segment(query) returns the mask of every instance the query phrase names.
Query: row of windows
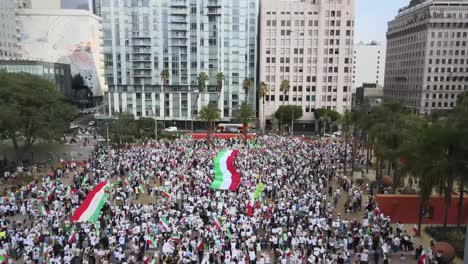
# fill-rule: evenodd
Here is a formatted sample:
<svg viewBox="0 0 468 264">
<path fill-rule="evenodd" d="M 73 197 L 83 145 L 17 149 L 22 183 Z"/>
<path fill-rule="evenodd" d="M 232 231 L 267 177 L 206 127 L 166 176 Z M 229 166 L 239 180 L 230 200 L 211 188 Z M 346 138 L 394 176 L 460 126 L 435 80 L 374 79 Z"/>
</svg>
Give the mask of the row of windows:
<svg viewBox="0 0 468 264">
<path fill-rule="evenodd" d="M 465 49 L 460 50 L 454 49 L 447 50 L 445 49 L 443 50 L 430 50 L 429 53 L 430 56 L 434 56 L 434 54 L 438 56 L 454 56 L 452 55 L 457 56 L 461 55 L 463 56 L 466 54 L 468 54 Z"/>
<path fill-rule="evenodd" d="M 443 107 L 447 108 L 448 107 L 453 108 L 455 106 L 454 102 L 449 102 L 451 103 L 445 102 L 444 101 L 443 105 L 442 107 L 442 102 L 438 102 L 437 105 L 438 108 Z M 436 102 L 432 102 L 431 105 L 431 107 L 435 108 L 436 106 Z M 425 105 L 426 108 L 430 107 L 429 106 L 429 102 L 426 102 Z"/>
<path fill-rule="evenodd" d="M 445 98 L 446 99 L 455 99 L 455 94 L 438 94 L 434 93 L 433 95 L 432 93 L 432 99 L 437 99 L 437 98 L 441 99 Z M 426 94 L 426 99 L 430 99 L 430 94 Z"/>
<path fill-rule="evenodd" d="M 437 82 L 448 82 L 452 81 L 453 82 L 460 81 L 460 82 L 464 81 L 468 81 L 468 76 L 434 76 L 433 78 L 430 76 L 428 76 L 427 79 L 428 82 L 432 81 Z M 468 69 L 467 67 L 467 71 L 468 73 Z"/>
<path fill-rule="evenodd" d="M 452 38 L 459 38 L 464 37 L 462 38 L 467 38 L 468 33 L 466 32 L 451 32 L 445 31 L 447 32 L 431 32 L 431 37 L 434 38 L 442 38 L 446 39 L 451 37 Z"/>
<path fill-rule="evenodd" d="M 465 59 L 434 59 L 434 61 L 431 57 L 428 62 L 430 65 L 434 63 L 435 64 L 450 64 L 448 65 L 458 64 L 458 63 L 463 65 L 464 63 L 465 65 Z M 467 61 L 468 63 L 468 58 Z"/>
<path fill-rule="evenodd" d="M 460 90 L 459 91 L 463 89 L 463 86 L 461 85 L 445 85 L 445 90 L 447 90 L 447 91 L 451 89 L 452 91 L 456 90 Z M 432 89 L 434 90 L 444 90 L 444 85 L 432 85 Z M 428 90 L 430 90 L 431 89 L 431 85 L 427 85 L 426 88 Z M 464 90 L 468 90 L 468 85 L 464 85 Z"/>
</svg>

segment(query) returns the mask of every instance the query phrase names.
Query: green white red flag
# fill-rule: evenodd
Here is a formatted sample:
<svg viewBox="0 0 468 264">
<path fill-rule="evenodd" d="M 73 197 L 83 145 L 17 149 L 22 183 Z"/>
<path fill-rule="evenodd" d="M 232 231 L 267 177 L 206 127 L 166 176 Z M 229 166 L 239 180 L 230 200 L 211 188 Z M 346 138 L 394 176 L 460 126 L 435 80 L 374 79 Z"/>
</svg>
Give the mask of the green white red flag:
<svg viewBox="0 0 468 264">
<path fill-rule="evenodd" d="M 215 215 L 213 217 L 214 226 L 219 230 L 221 229 L 222 223 L 221 219 L 217 218 L 219 217 Z"/>
<path fill-rule="evenodd" d="M 75 211 L 70 219 L 71 222 L 94 222 L 98 219 L 100 212 L 106 201 L 108 197 L 106 190 L 107 182 L 101 182 L 95 186 L 92 191 L 90 191 L 85 199 L 79 207 Z"/>
<path fill-rule="evenodd" d="M 147 234 L 146 237 L 146 242 L 150 247 L 155 248 L 157 247 L 157 244 L 154 238 L 154 237 L 149 234 Z"/>
<path fill-rule="evenodd" d="M 169 191 L 166 186 L 161 186 L 161 193 L 165 198 L 170 199 L 171 197 L 171 195 Z"/>
<path fill-rule="evenodd" d="M 159 222 L 161 226 L 162 226 L 164 230 L 168 230 L 169 228 L 169 224 L 166 218 L 164 217 L 160 217 L 160 221 Z"/>
<path fill-rule="evenodd" d="M 236 190 L 240 183 L 240 175 L 234 167 L 234 162 L 235 158 L 238 153 L 238 150 L 223 150 L 217 154 L 213 161 L 214 167 L 213 172 L 214 170 L 214 179 L 209 188 L 217 189 L 228 190 Z"/>
</svg>

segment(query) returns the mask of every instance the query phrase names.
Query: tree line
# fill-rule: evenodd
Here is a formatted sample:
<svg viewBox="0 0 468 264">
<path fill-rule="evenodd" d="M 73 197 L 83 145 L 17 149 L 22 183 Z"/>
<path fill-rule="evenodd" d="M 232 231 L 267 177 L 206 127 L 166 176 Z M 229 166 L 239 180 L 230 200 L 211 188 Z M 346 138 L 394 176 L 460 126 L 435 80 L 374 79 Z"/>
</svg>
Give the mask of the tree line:
<svg viewBox="0 0 468 264">
<path fill-rule="evenodd" d="M 465 188 L 468 182 L 468 96 L 465 94 L 459 97 L 456 107 L 452 110 L 427 116 L 422 116 L 414 114 L 398 102 L 394 102 L 376 107 L 369 112 L 351 111 L 346 113 L 337 121 L 341 126 L 346 146 L 351 142 L 353 159 L 352 170 L 355 171 L 355 158 L 360 145 L 362 145 L 361 152 L 367 157 L 366 170 L 368 170 L 371 159 L 375 159 L 376 178 L 378 183 L 382 180 L 384 174 L 392 176 L 394 192 L 401 188 L 405 177 L 410 177 L 419 181 L 419 190 L 420 202 L 418 227 L 420 231 L 423 214 L 429 204 L 430 197 L 435 191 L 443 197 L 444 203 L 444 228 L 447 224 L 448 218 L 448 211 L 451 205 L 453 192 L 457 186 L 458 198 L 458 225 L 462 224 L 463 202 Z M 347 165 L 345 160 L 345 172 Z"/>
</svg>

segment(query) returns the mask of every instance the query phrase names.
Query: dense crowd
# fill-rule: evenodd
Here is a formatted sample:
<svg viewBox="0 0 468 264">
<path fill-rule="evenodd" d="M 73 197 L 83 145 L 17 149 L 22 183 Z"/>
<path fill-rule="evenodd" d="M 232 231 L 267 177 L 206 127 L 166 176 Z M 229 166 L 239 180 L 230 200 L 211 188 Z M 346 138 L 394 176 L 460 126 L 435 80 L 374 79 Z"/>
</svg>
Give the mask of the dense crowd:
<svg viewBox="0 0 468 264">
<path fill-rule="evenodd" d="M 306 142 L 298 139 L 275 136 L 261 136 L 244 146 L 238 139 L 216 139 L 210 148 L 204 140 L 178 139 L 172 142 L 159 142 L 142 145 L 134 145 L 118 149 L 96 148 L 89 160 L 82 162 L 64 162 L 42 178 L 22 187 L 15 192 L 8 191 L 0 202 L 1 245 L 0 260 L 13 261 L 17 257 L 25 263 L 266 263 L 368 263 L 389 262 L 389 255 L 396 252 L 414 250 L 413 236 L 405 231 L 401 224 L 392 229 L 389 219 L 380 212 L 371 195 L 364 197 L 364 189 L 339 174 L 347 150 L 341 142 Z M 234 165 L 241 175 L 241 183 L 236 191 L 215 190 L 209 187 L 213 177 L 213 158 L 220 149 L 239 149 Z M 96 223 L 70 223 L 70 216 L 96 184 L 103 181 L 108 183 L 108 198 Z M 265 185 L 259 198 L 253 199 L 252 194 L 260 182 Z M 363 211 L 364 220 L 350 219 L 348 213 Z M 345 199 L 344 214 L 335 212 L 339 199 Z M 22 256 L 14 256 L 18 252 L 22 252 Z"/>
</svg>

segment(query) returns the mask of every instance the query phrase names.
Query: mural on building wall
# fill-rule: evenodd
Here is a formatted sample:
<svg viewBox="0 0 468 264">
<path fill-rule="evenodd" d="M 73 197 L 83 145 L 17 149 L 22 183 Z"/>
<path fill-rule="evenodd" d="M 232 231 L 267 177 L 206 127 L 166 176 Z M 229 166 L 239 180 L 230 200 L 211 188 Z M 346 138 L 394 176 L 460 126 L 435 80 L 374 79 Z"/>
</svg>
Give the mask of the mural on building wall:
<svg viewBox="0 0 468 264">
<path fill-rule="evenodd" d="M 70 48 L 67 55 L 60 58 L 58 61 L 62 63 L 70 64 L 72 73 L 74 75 L 80 73 L 84 80 L 86 86 L 90 88 L 94 94 L 98 89 L 98 77 L 96 69 L 94 63 L 92 54 L 92 50 L 90 42 L 82 42 Z"/>
<path fill-rule="evenodd" d="M 70 64 L 72 75 L 80 74 L 84 79 L 85 85 L 90 88 L 94 95 L 102 95 L 104 82 L 101 71 L 103 62 L 100 58 L 101 54 L 99 22 L 98 20 L 87 15 L 45 15 L 23 14 L 19 16 L 20 20 L 21 33 L 21 42 L 23 57 L 32 59 Z"/>
</svg>

